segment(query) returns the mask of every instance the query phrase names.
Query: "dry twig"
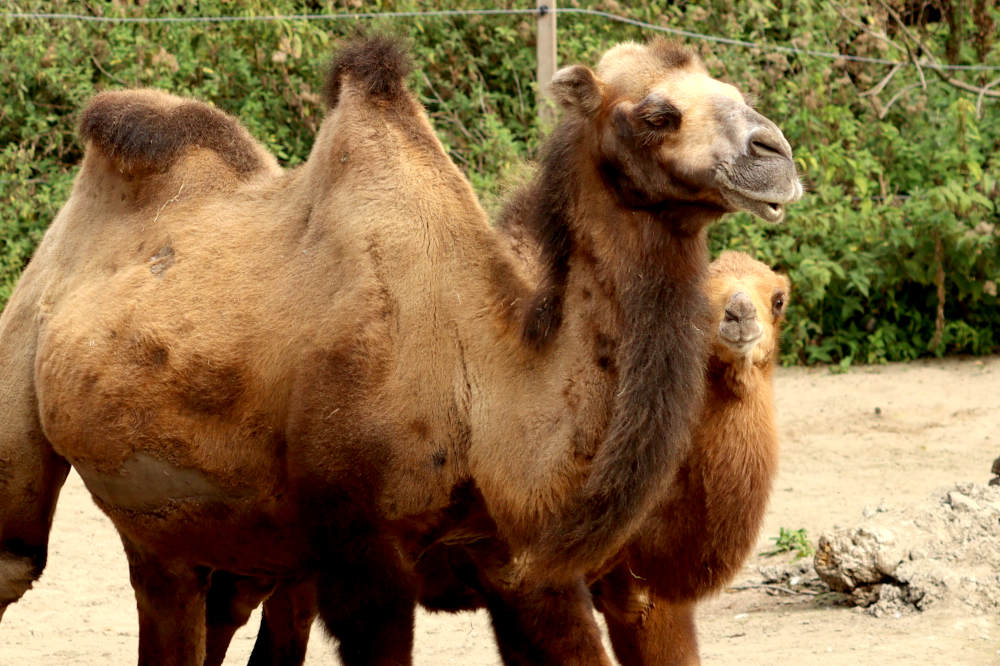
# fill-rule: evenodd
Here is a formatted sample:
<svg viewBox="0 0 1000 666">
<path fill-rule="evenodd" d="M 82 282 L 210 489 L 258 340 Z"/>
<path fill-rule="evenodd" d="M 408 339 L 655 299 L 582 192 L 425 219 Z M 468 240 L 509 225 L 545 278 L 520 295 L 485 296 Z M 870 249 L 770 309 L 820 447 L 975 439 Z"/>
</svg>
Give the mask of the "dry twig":
<svg viewBox="0 0 1000 666">
<path fill-rule="evenodd" d="M 786 594 L 793 595 L 800 595 L 817 596 L 822 592 L 812 590 L 802 589 L 795 589 L 788 587 L 774 584 L 762 583 L 756 584 L 747 584 L 727 587 L 727 590 L 736 591 L 740 591 L 756 589 L 772 590 Z"/>
<path fill-rule="evenodd" d="M 948 75 L 946 71 L 934 58 L 930 49 L 924 44 L 922 40 L 907 27 L 898 13 L 883 0 L 879 0 L 879 4 L 884 8 L 899 26 L 903 35 L 920 49 L 926 55 L 928 62 L 921 63 L 914 53 L 909 41 L 904 41 L 910 60 L 917 68 L 925 89 L 926 87 L 922 69 L 922 65 L 932 71 L 944 82 L 955 87 L 984 96 L 1000 98 L 1000 91 L 990 90 L 996 81 L 984 87 L 974 86 L 954 77 Z"/>
</svg>

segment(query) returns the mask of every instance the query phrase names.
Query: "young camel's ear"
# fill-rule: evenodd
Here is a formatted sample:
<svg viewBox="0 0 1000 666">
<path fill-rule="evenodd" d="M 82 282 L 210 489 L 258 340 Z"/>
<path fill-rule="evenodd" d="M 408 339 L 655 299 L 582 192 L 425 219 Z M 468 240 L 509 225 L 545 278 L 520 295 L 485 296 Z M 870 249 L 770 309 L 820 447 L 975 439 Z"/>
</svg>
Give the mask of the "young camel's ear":
<svg viewBox="0 0 1000 666">
<path fill-rule="evenodd" d="M 575 65 L 562 68 L 555 73 L 550 84 L 550 90 L 555 100 L 566 109 L 574 109 L 586 116 L 592 115 L 600 109 L 603 99 L 603 85 L 589 68 L 579 65 Z"/>
</svg>

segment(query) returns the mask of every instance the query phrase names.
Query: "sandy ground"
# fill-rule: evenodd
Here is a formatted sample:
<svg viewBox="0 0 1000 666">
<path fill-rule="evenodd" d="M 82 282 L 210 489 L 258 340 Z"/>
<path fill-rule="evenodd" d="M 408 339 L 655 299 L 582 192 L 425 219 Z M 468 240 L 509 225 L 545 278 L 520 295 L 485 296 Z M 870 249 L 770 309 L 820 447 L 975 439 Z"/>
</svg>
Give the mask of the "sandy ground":
<svg viewBox="0 0 1000 666">
<path fill-rule="evenodd" d="M 926 503 L 935 491 L 962 481 L 987 482 L 992 459 L 1000 454 L 1000 419 L 997 409 L 1000 386 L 1000 358 L 956 360 L 857 368 L 839 376 L 822 369 L 781 369 L 776 378 L 783 462 L 758 549 L 764 550 L 781 527 L 807 530 L 813 541 L 825 530 L 858 523 L 866 506 Z M 754 585 L 762 580 L 757 567 L 782 561 L 757 555 L 748 562 L 733 588 L 702 605 L 699 618 L 703 660 L 710 664 L 765 664 L 788 663 L 833 665 L 1000 664 L 1000 617 L 974 614 L 957 603 L 941 602 L 923 613 L 879 618 L 831 602 L 826 596 L 772 595 Z M 35 588 L 7 612 L 0 627 L 0 665 L 62 666 L 135 663 L 137 651 L 137 618 L 123 550 L 110 522 L 97 510 L 74 473 L 67 483 L 56 513 L 49 566 Z M 417 619 L 415 664 L 499 665 L 488 622 L 483 614 L 421 615 Z M 316 627 L 307 661 L 310 666 L 338 664 L 332 644 Z M 255 618 L 234 640 L 226 664 L 246 664 L 257 626 Z"/>
</svg>

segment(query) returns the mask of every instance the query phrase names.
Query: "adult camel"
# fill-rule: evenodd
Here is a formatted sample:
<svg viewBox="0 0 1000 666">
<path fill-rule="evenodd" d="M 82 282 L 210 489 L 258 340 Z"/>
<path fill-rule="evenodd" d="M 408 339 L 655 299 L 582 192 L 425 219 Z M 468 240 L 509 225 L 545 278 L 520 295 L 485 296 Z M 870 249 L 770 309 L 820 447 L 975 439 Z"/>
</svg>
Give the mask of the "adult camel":
<svg viewBox="0 0 1000 666">
<path fill-rule="evenodd" d="M 419 104 L 405 88 L 406 58 L 390 40 L 372 39 L 344 50 L 331 69 L 326 96 L 329 108 L 307 163 L 285 173 L 234 119 L 206 105 L 148 89 L 106 93 L 94 98 L 81 117 L 85 158 L 68 201 L 54 220 L 0 319 L 0 461 L 0 612 L 24 593 L 44 568 L 51 515 L 70 464 L 122 535 L 139 612 L 139 663 L 200 665 L 225 649 L 232 608 L 314 575 L 320 614 L 347 664 L 409 664 L 416 585 L 411 564 L 430 543 L 494 537 L 510 552 L 503 579 L 511 588 L 543 597 L 550 582 L 588 604 L 586 589 L 571 582 L 621 546 L 689 448 L 691 415 L 701 396 L 704 340 L 693 328 L 703 317 L 704 227 L 727 211 L 744 209 L 775 220 L 801 192 L 787 143 L 773 124 L 751 110 L 734 88 L 710 79 L 695 58 L 669 45 L 619 47 L 604 67 L 565 69 L 554 83 L 557 96 L 571 111 L 554 144 L 571 176 L 537 192 L 538 203 L 515 235 L 490 227 L 466 180 L 449 160 Z M 559 626 L 584 663 L 602 663 L 592 624 Z M 514 623 L 503 631 L 531 647 L 533 629 Z M 562 608 L 531 603 L 536 628 Z"/>
</svg>

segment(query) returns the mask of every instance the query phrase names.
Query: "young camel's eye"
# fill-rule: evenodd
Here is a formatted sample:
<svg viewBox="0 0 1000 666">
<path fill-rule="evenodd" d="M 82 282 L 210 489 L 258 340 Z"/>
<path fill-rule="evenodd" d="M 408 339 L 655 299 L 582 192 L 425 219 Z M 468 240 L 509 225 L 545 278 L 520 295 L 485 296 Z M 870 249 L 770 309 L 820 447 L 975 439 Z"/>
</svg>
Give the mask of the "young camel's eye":
<svg viewBox="0 0 1000 666">
<path fill-rule="evenodd" d="M 774 317 L 780 317 L 784 309 L 786 294 L 782 291 L 776 291 L 772 297 L 772 313 Z"/>
</svg>

